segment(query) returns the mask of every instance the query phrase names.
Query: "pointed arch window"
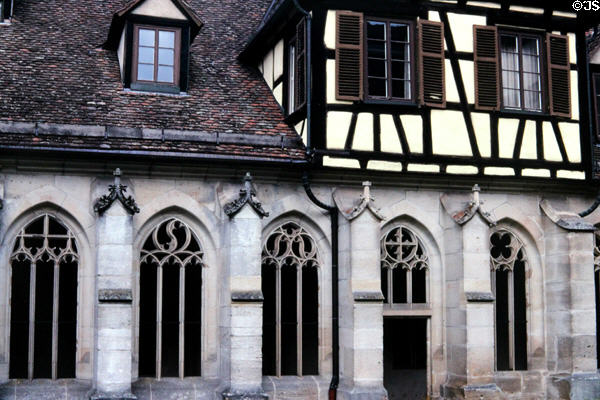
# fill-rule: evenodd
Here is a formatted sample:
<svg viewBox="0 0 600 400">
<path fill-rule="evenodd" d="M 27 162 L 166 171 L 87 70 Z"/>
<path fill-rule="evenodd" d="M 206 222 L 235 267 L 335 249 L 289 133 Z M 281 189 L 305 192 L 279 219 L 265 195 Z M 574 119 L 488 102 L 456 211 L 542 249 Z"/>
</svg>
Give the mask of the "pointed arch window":
<svg viewBox="0 0 600 400">
<path fill-rule="evenodd" d="M 279 226 L 270 233 L 263 247 L 262 256 L 262 289 L 264 297 L 263 312 L 263 375 L 318 375 L 318 292 L 319 288 L 318 275 L 319 262 L 316 244 L 308 232 L 298 225 L 290 222 Z"/>
<path fill-rule="evenodd" d="M 492 278 L 492 286 L 495 297 L 495 317 L 496 335 L 495 339 L 496 365 L 496 370 L 527 370 L 527 347 L 526 270 L 526 264 L 527 260 L 523 244 L 516 235 L 505 229 L 498 229 L 491 234 L 490 241 L 490 247 Z"/>
<path fill-rule="evenodd" d="M 140 254 L 140 311 L 139 334 L 139 377 L 184 377 L 201 375 L 201 307 L 203 251 L 199 241 L 190 228 L 179 219 L 171 218 L 157 225 L 145 241 Z"/>
<path fill-rule="evenodd" d="M 79 257 L 75 238 L 71 231 L 59 220 L 47 213 L 36 218 L 18 233 L 10 259 L 11 265 L 11 310 L 9 379 L 43 379 L 74 378 L 76 371 L 76 334 L 77 288 Z"/>
<path fill-rule="evenodd" d="M 429 260 L 422 243 L 412 231 L 406 227 L 401 225 L 392 229 L 381 238 L 381 289 L 384 296 L 384 302 L 388 304 L 406 304 L 429 303 Z"/>
</svg>

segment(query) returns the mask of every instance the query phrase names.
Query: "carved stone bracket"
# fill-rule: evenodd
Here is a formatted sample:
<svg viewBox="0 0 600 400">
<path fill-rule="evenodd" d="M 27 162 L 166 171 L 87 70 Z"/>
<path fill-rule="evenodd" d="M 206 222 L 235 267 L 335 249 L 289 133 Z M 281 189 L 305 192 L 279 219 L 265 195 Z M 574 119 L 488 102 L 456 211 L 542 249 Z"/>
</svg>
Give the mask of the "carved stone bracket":
<svg viewBox="0 0 600 400">
<path fill-rule="evenodd" d="M 370 190 L 372 183 L 366 180 L 363 184 L 363 194 L 361 194 L 359 204 L 353 208 L 348 212 L 341 211 L 345 218 L 351 221 L 361 215 L 364 211 L 368 209 L 377 219 L 381 220 L 385 220 L 385 217 L 381 214 L 380 209 L 375 206 L 374 202 L 374 198 L 370 195 Z M 338 206 L 341 210 L 343 209 Z"/>
<path fill-rule="evenodd" d="M 140 211 L 133 197 L 131 196 L 126 197 L 125 193 L 127 190 L 127 186 L 120 184 L 121 171 L 118 167 L 113 174 L 115 177 L 114 184 L 109 185 L 109 193 L 100 197 L 94 205 L 94 211 L 102 215 L 105 211 L 109 209 L 115 200 L 119 200 L 126 210 L 131 214 L 139 213 Z"/>
<path fill-rule="evenodd" d="M 594 232 L 596 229 L 594 225 L 587 222 L 576 213 L 564 212 L 560 212 L 555 210 L 547 199 L 542 199 L 540 202 L 540 207 L 544 214 L 554 223 L 560 227 L 568 231 L 573 231 Z"/>
<path fill-rule="evenodd" d="M 481 190 L 478 184 L 475 184 L 472 189 L 472 200 L 468 204 L 466 208 L 451 215 L 452 219 L 458 224 L 462 226 L 468 222 L 478 213 L 487 222 L 489 226 L 495 226 L 497 223 L 490 212 L 486 211 L 482 206 L 484 202 L 480 198 L 480 192 Z M 443 194 L 440 200 L 444 203 L 446 200 L 447 195 Z"/>
<path fill-rule="evenodd" d="M 249 172 L 247 172 L 243 179 L 244 186 L 240 189 L 239 198 L 225 205 L 224 210 L 225 214 L 232 218 L 243 208 L 245 204 L 249 204 L 261 218 L 269 216 L 269 213 L 263 209 L 262 205 L 255 197 L 256 193 L 252 185 L 252 178 Z"/>
</svg>

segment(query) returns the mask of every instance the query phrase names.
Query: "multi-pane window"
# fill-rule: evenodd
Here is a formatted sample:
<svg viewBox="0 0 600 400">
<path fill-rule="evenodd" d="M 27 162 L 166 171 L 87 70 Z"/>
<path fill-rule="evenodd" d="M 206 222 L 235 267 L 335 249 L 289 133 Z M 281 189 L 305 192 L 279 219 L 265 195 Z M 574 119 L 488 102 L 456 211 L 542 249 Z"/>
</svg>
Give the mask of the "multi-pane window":
<svg viewBox="0 0 600 400">
<path fill-rule="evenodd" d="M 366 73 L 367 77 L 366 84 L 366 92 L 368 97 L 372 98 L 390 100 L 412 100 L 412 80 L 411 66 L 412 62 L 411 53 L 412 31 L 410 23 L 383 20 L 369 19 L 366 22 L 366 53 L 367 58 Z"/>
<path fill-rule="evenodd" d="M 536 36 L 521 34 L 500 33 L 502 97 L 504 108 L 531 111 L 542 111 L 543 105 L 542 101 L 541 46 L 541 39 Z"/>
<path fill-rule="evenodd" d="M 287 109 L 288 115 L 303 107 L 306 103 L 306 22 L 303 18 L 297 25 L 295 35 L 288 43 L 287 52 Z"/>
<path fill-rule="evenodd" d="M 496 370 L 527 370 L 527 334 L 526 257 L 522 242 L 510 231 L 501 228 L 492 233 L 490 240 L 490 249 L 492 276 L 492 286 L 495 297 L 495 317 L 496 333 L 495 338 Z"/>
<path fill-rule="evenodd" d="M 31 222 L 18 233 L 11 256 L 11 289 L 10 356 L 9 379 L 41 379 L 75 378 L 76 365 L 76 325 L 78 268 L 79 258 L 75 238 L 69 229 L 53 216 L 44 214 Z"/>
<path fill-rule="evenodd" d="M 178 219 L 172 218 L 158 224 L 145 241 L 140 256 L 140 271 L 139 364 L 139 377 L 172 377 L 201 376 L 201 307 L 203 252 L 199 242 L 189 227 Z"/>
<path fill-rule="evenodd" d="M 318 273 L 319 263 L 316 245 L 310 234 L 297 224 L 291 222 L 280 226 L 270 233 L 263 247 L 262 256 L 262 289 L 264 297 L 263 312 L 263 375 L 318 375 Z"/>
<path fill-rule="evenodd" d="M 179 53 L 180 33 L 180 29 L 159 28 L 144 26 L 136 26 L 135 28 L 133 80 L 137 82 L 144 82 L 175 85 L 178 85 L 178 67 Z"/>
<path fill-rule="evenodd" d="M 381 240 L 381 286 L 386 304 L 405 304 L 428 303 L 429 260 L 422 244 L 413 232 L 404 226 L 398 226 L 383 236 Z"/>
</svg>

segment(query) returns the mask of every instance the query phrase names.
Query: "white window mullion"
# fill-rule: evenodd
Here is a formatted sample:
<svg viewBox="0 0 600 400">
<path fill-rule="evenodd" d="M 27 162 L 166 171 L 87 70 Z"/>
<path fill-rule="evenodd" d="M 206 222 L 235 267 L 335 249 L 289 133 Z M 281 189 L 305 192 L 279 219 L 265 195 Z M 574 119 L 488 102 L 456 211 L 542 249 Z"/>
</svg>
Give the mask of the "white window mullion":
<svg viewBox="0 0 600 400">
<path fill-rule="evenodd" d="M 28 358 L 28 379 L 33 379 L 34 346 L 35 342 L 35 304 L 36 294 L 35 290 L 36 286 L 36 273 L 37 269 L 36 262 L 31 262 L 30 279 L 30 292 L 29 315 L 29 335 Z"/>
<path fill-rule="evenodd" d="M 296 334 L 297 342 L 297 375 L 302 377 L 302 282 L 302 265 L 297 268 L 297 291 L 296 310 L 297 317 L 296 319 L 297 323 L 296 324 L 297 336 Z"/>
<path fill-rule="evenodd" d="M 388 303 L 390 304 L 394 303 L 393 294 L 393 275 L 394 269 L 390 268 L 387 268 L 386 271 L 388 278 L 387 283 L 388 289 L 387 287 L 388 293 Z"/>
<path fill-rule="evenodd" d="M 56 261 L 54 266 L 53 287 L 53 301 L 52 334 L 52 379 L 57 379 L 57 366 L 58 344 L 58 335 L 59 291 L 59 267 L 60 263 Z"/>
<path fill-rule="evenodd" d="M 162 297 L 163 293 L 162 289 L 163 283 L 163 269 L 161 264 L 157 268 L 157 297 L 156 320 L 156 378 L 160 380 L 161 376 L 162 346 Z"/>
<path fill-rule="evenodd" d="M 279 265 L 276 269 L 276 325 L 276 355 L 275 353 L 276 360 L 276 376 L 279 377 L 281 376 L 281 322 L 281 268 Z"/>
<path fill-rule="evenodd" d="M 412 304 L 412 268 L 408 268 L 406 271 L 406 288 L 407 304 Z"/>
<path fill-rule="evenodd" d="M 508 274 L 508 312 L 508 316 L 509 358 L 509 369 L 514 371 L 515 367 L 515 354 L 514 350 L 515 346 L 515 340 L 514 307 L 514 275 L 512 271 L 509 271 Z"/>
<path fill-rule="evenodd" d="M 179 302 L 179 364 L 179 377 L 182 378 L 184 377 L 184 339 L 185 341 L 184 332 L 185 310 L 185 266 L 180 266 L 180 279 Z"/>
</svg>

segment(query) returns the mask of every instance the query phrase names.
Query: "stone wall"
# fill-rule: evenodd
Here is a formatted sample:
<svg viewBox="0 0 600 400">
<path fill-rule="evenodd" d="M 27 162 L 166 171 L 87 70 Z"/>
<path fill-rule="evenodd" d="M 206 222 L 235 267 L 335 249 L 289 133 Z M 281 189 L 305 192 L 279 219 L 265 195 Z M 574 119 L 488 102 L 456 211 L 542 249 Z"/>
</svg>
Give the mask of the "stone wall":
<svg viewBox="0 0 600 400">
<path fill-rule="evenodd" d="M 81 258 L 79 268 L 76 382 L 45 383 L 44 393 L 72 390 L 73 398 L 88 398 L 95 390 L 127 392 L 128 388 L 141 399 L 167 392 L 198 399 L 215 398 L 247 392 L 262 398 L 326 399 L 331 370 L 331 232 L 329 216 L 309 200 L 299 182 L 258 175 L 253 182 L 257 197 L 270 215 L 260 219 L 247 204 L 238 215 L 230 218 L 222 211 L 225 204 L 239 197 L 240 176 L 188 177 L 124 175 L 123 180 L 141 211 L 130 215 L 114 205 L 103 217 L 93 210 L 94 201 L 106 191 L 113 178 L 106 176 L 20 173 L 15 171 L 0 175 L 4 208 L 0 212 L 0 391 L 0 398 L 23 398 L 42 383 L 8 381 L 10 318 L 10 254 L 16 233 L 35 216 L 48 211 L 66 224 L 76 236 Z M 479 213 L 461 226 L 453 216 L 472 202 L 471 192 L 392 187 L 371 187 L 372 205 L 383 219 L 368 210 L 353 218 L 345 219 L 361 201 L 362 187 L 315 183 L 313 189 L 320 200 L 340 207 L 340 397 L 351 399 L 383 399 L 383 318 L 409 316 L 429 317 L 428 390 L 432 398 L 586 398 L 597 389 L 593 265 L 593 233 L 559 228 L 540 208 L 541 195 L 493 191 L 481 193 L 482 206 L 496 225 L 510 229 L 523 241 L 527 255 L 528 337 L 528 371 L 496 371 L 494 356 L 494 303 L 476 300 L 490 293 L 489 234 L 494 227 Z M 178 217 L 193 230 L 203 247 L 206 265 L 203 270 L 202 311 L 202 378 L 152 380 L 138 378 L 139 302 L 139 252 L 145 238 L 158 223 L 170 217 Z M 262 303 L 245 301 L 244 295 L 260 292 L 260 250 L 265 238 L 276 226 L 292 220 L 308 231 L 317 244 L 320 259 L 319 280 L 319 375 L 300 377 L 262 377 L 260 370 Z M 402 311 L 382 305 L 380 286 L 379 236 L 402 222 L 421 239 L 430 259 L 429 304 L 422 310 Z M 105 309 L 98 300 L 98 289 L 131 289 L 131 304 L 112 305 L 108 323 L 104 324 Z M 590 198 L 547 196 L 556 209 L 579 211 L 588 207 Z M 110 358 L 128 371 L 104 370 L 104 350 L 126 356 Z M 600 223 L 599 211 L 586 218 L 590 224 Z M 107 231 L 105 221 L 115 221 Z M 130 248 L 110 249 L 112 245 Z"/>
</svg>

